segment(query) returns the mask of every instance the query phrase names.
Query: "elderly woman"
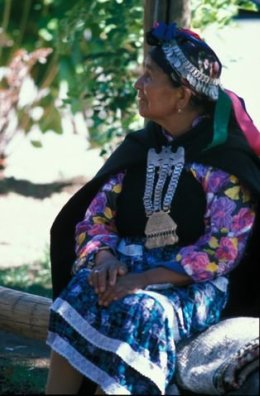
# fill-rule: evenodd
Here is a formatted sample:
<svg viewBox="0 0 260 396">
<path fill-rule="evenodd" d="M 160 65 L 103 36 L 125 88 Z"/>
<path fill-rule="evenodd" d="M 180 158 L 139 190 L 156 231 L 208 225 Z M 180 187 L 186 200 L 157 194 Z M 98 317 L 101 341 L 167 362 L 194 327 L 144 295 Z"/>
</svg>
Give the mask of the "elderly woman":
<svg viewBox="0 0 260 396">
<path fill-rule="evenodd" d="M 49 394 L 74 394 L 79 392 L 83 379 L 97 386 L 96 394 L 168 394 L 175 379 L 176 359 L 176 344 L 218 322 L 228 299 L 229 275 L 240 263 L 252 234 L 260 191 L 260 174 L 259 170 L 260 136 L 246 112 L 240 99 L 233 93 L 222 89 L 220 84 L 221 64 L 213 50 L 193 32 L 171 25 L 157 24 L 147 35 L 148 43 L 153 46 L 145 61 L 143 73 L 134 85 L 138 93 L 140 115 L 150 120 L 143 130 L 128 134 L 125 140 L 93 179 L 71 198 L 56 218 L 52 228 L 51 250 L 54 302 L 51 307 L 48 340 L 52 352 L 47 388 Z"/>
</svg>

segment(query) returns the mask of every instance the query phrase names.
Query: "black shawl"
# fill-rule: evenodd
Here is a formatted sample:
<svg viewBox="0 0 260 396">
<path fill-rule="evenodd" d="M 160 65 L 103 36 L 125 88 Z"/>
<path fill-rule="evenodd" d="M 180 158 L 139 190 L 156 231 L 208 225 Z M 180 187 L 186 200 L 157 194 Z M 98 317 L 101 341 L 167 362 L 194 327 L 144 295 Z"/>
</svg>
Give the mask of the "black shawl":
<svg viewBox="0 0 260 396">
<path fill-rule="evenodd" d="M 75 225 L 82 220 L 89 204 L 103 183 L 113 174 L 125 169 L 130 169 L 146 161 L 147 151 L 152 147 L 159 150 L 163 144 L 167 144 L 167 140 L 163 135 L 160 127 L 153 122 L 149 122 L 145 128 L 136 132 L 129 133 L 122 144 L 116 149 L 93 179 L 76 192 L 65 205 L 57 216 L 51 228 L 51 264 L 53 288 L 53 298 L 56 298 L 69 281 L 71 277 L 71 268 L 76 257 L 75 252 Z M 259 201 L 260 191 L 260 160 L 250 149 L 244 136 L 234 123 L 230 125 L 228 138 L 225 143 L 211 149 L 206 149 L 212 138 L 212 125 L 210 120 L 204 120 L 197 126 L 184 135 L 176 138 L 172 144 L 174 150 L 180 145 L 185 147 L 186 161 L 193 161 L 214 166 L 238 177 L 242 183 L 246 185 Z M 260 265 L 259 253 L 252 247 L 256 245 L 256 240 L 253 245 L 255 230 L 248 246 L 245 260 L 234 271 L 235 284 L 234 288 L 231 281 L 231 296 L 230 303 L 226 311 L 227 315 L 256 315 L 256 294 L 258 290 L 256 283 L 257 265 Z M 259 220 L 254 226 L 259 230 Z M 236 288 L 239 281 L 239 289 Z"/>
</svg>

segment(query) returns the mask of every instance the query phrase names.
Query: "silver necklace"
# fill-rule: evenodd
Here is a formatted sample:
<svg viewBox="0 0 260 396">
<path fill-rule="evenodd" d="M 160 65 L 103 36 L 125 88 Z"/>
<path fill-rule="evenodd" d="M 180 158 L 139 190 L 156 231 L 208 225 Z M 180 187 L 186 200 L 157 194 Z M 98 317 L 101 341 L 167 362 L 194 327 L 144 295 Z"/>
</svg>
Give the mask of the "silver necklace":
<svg viewBox="0 0 260 396">
<path fill-rule="evenodd" d="M 163 146 L 161 152 L 156 153 L 155 149 L 150 149 L 148 152 L 147 162 L 146 183 L 143 199 L 146 215 L 148 218 L 145 230 L 146 239 L 145 246 L 149 249 L 174 244 L 178 242 L 178 238 L 176 231 L 177 226 L 176 224 L 169 214 L 172 201 L 177 187 L 178 181 L 184 165 L 184 148 L 180 146 L 175 153 L 172 152 L 170 147 Z M 163 191 L 168 178 L 169 182 L 165 195 L 163 196 Z M 156 171 L 158 174 L 158 178 L 155 184 L 155 177 Z"/>
</svg>

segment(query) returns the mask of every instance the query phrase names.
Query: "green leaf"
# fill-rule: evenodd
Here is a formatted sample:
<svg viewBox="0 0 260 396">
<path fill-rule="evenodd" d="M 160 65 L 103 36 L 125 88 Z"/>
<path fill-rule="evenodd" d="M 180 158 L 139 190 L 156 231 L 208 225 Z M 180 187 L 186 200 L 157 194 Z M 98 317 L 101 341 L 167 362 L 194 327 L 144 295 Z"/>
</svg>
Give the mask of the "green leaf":
<svg viewBox="0 0 260 396">
<path fill-rule="evenodd" d="M 43 147 L 42 142 L 41 142 L 37 140 L 32 140 L 30 141 L 32 145 L 36 148 L 42 148 Z"/>
</svg>

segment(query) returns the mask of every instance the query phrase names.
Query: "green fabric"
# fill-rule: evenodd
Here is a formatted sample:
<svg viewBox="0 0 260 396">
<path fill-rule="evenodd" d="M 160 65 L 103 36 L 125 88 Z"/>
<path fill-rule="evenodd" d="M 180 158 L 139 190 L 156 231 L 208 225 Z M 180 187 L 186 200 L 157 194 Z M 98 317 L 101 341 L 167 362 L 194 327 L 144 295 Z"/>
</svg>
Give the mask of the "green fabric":
<svg viewBox="0 0 260 396">
<path fill-rule="evenodd" d="M 216 104 L 214 118 L 214 126 L 213 139 L 206 149 L 207 150 L 213 147 L 223 143 L 226 141 L 228 134 L 228 127 L 232 105 L 231 99 L 224 91 L 220 89 L 219 92 L 219 96 L 218 100 Z"/>
</svg>

